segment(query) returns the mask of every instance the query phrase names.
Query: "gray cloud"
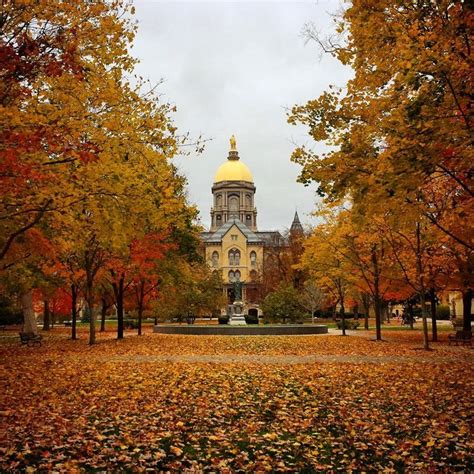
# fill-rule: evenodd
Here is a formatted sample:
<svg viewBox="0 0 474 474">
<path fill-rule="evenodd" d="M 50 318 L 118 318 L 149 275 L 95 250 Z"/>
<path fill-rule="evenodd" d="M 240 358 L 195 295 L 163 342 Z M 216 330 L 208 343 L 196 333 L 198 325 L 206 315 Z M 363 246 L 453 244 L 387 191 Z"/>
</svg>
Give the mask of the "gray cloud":
<svg viewBox="0 0 474 474">
<path fill-rule="evenodd" d="M 329 56 L 320 59 L 314 44 L 306 44 L 300 33 L 304 24 L 311 21 L 323 32 L 332 30 L 333 20 L 329 13 L 335 12 L 340 6 L 339 0 L 320 1 L 316 3 L 301 2 L 170 2 L 137 0 L 135 4 L 139 29 L 132 52 L 141 61 L 137 68 L 138 73 L 154 82 L 165 79 L 160 89 L 164 99 L 178 105 L 175 121 L 181 132 L 190 132 L 193 137 L 201 134 L 212 139 L 201 156 L 177 159 L 179 169 L 188 177 L 190 200 L 199 206 L 203 224 L 208 225 L 211 202 L 211 187 L 214 174 L 219 165 L 226 160 L 230 135 L 235 134 L 240 157 L 252 170 L 257 188 L 256 200 L 259 230 L 281 229 L 289 226 L 296 207 L 303 222 L 311 222 L 309 215 L 316 205 L 315 186 L 307 188 L 295 182 L 300 168 L 289 161 L 295 142 L 302 143 L 309 142 L 303 129 L 292 127 L 286 123 L 285 108 L 315 98 L 330 84 L 344 85 L 351 72 Z"/>
</svg>

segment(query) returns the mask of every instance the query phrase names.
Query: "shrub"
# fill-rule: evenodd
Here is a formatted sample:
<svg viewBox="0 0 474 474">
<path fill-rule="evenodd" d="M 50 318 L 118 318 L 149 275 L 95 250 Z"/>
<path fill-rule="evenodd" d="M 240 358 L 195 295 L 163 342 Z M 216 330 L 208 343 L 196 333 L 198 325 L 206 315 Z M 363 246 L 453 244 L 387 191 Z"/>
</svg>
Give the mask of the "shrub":
<svg viewBox="0 0 474 474">
<path fill-rule="evenodd" d="M 360 324 L 358 321 L 351 321 L 345 320 L 344 323 L 345 329 L 352 330 L 354 330 L 358 328 Z M 343 321 L 341 320 L 342 321 L 337 321 L 337 327 L 342 330 L 343 325 Z"/>
<path fill-rule="evenodd" d="M 13 308 L 11 301 L 4 297 L 0 297 L 0 325 L 4 325 L 23 324 L 23 318 L 22 313 L 20 310 Z"/>
<path fill-rule="evenodd" d="M 245 315 L 245 318 L 246 324 L 259 324 L 259 319 L 257 315 Z"/>
<path fill-rule="evenodd" d="M 138 327 L 138 323 L 136 320 L 132 319 L 125 319 L 124 322 L 124 328 L 127 329 L 137 329 Z"/>
<path fill-rule="evenodd" d="M 449 320 L 450 318 L 450 309 L 448 305 L 438 305 L 436 309 L 436 319 L 441 320 Z"/>
</svg>

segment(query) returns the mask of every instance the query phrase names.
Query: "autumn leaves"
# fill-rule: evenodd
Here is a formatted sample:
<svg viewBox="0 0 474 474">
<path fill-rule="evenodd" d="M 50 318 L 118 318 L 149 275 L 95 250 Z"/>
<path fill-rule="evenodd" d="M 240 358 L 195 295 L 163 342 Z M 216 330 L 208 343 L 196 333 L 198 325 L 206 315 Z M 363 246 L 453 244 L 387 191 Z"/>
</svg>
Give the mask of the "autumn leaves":
<svg viewBox="0 0 474 474">
<path fill-rule="evenodd" d="M 155 264 L 177 248 L 176 243 L 187 234 L 190 255 L 197 246 L 196 229 L 192 223 L 197 211 L 186 202 L 183 180 L 170 161 L 179 151 L 184 139 L 178 136 L 170 116 L 175 107 L 159 100 L 151 84 L 133 76 L 135 61 L 128 52 L 136 28 L 130 18 L 131 6 L 125 1 L 103 2 L 11 2 L 2 7 L 2 86 L 0 90 L 1 150 L 1 195 L 0 268 L 2 272 L 2 286 L 14 294 L 27 294 L 38 288 L 62 287 L 85 303 L 91 316 L 90 343 L 95 341 L 94 307 L 100 298 L 98 288 L 107 274 L 108 284 L 137 285 L 138 310 L 142 313 L 146 297 L 156 285 L 158 271 Z"/>
<path fill-rule="evenodd" d="M 465 365 L 469 355 L 466 349 L 438 345 L 434 352 L 413 351 L 419 341 L 409 332 L 392 332 L 387 343 L 378 344 L 359 337 L 343 338 L 335 336 L 232 338 L 146 335 L 142 338 L 128 338 L 119 344 L 111 339 L 93 347 L 55 337 L 33 354 L 16 344 L 3 342 L 0 351 L 5 364 L 0 414 L 7 429 L 0 457 L 0 470 L 27 469 L 57 471 L 87 470 L 140 471 L 150 470 L 181 472 L 186 469 L 240 472 L 363 471 L 452 471 L 472 468 L 471 408 L 468 394 L 472 392 L 472 366 Z M 294 360 L 310 354 L 331 354 L 336 362 L 282 364 L 282 356 Z M 217 356 L 214 362 L 190 362 L 184 358 L 186 354 Z M 174 363 L 158 361 L 159 355 L 175 357 Z M 352 353 L 353 363 L 344 362 L 340 357 Z M 263 355 L 268 362 L 256 361 Z M 373 354 L 383 356 L 379 362 Z M 227 353 L 232 362 L 224 361 Z"/>
<path fill-rule="evenodd" d="M 395 2 L 391 0 L 354 1 L 338 19 L 339 39 L 326 41 L 310 30 L 310 37 L 317 40 L 320 46 L 354 70 L 354 76 L 347 84 L 347 90 L 333 87 L 305 105 L 294 107 L 289 117 L 289 123 L 306 125 L 311 138 L 331 146 L 327 152 L 319 154 L 304 146 L 295 149 L 292 159 L 303 166 L 301 182 L 316 182 L 324 203 L 323 216 L 327 223 L 316 229 L 307 246 L 305 265 L 342 306 L 347 288 L 370 295 L 379 320 L 381 300 L 416 297 L 423 303 L 424 345 L 428 348 L 426 297 L 447 288 L 461 289 L 465 302 L 463 328 L 470 330 L 470 307 L 473 294 L 474 232 L 473 226 L 474 192 L 472 185 L 472 141 L 473 137 L 472 82 L 465 73 L 472 70 L 472 33 L 470 25 L 472 13 L 465 2 L 445 2 L 414 4 L 409 1 Z"/>
</svg>

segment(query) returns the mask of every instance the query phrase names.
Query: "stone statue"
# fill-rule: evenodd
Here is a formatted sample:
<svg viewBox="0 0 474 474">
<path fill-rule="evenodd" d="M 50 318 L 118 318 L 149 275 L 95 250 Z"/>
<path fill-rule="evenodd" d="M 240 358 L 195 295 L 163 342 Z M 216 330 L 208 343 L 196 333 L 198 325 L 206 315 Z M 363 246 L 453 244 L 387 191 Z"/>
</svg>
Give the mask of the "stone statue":
<svg viewBox="0 0 474 474">
<path fill-rule="evenodd" d="M 231 151 L 235 151 L 237 150 L 236 147 L 236 140 L 234 135 L 232 135 L 230 139 L 230 147 Z"/>
<path fill-rule="evenodd" d="M 242 299 L 242 289 L 243 285 L 241 281 L 236 280 L 233 284 L 234 296 L 234 300 L 237 301 L 241 301 Z"/>
</svg>

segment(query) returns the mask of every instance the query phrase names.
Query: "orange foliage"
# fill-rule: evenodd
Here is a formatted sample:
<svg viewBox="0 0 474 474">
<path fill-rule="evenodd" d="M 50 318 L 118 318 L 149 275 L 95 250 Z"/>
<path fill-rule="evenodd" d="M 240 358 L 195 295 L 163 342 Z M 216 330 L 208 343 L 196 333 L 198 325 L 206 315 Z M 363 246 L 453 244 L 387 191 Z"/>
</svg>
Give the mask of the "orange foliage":
<svg viewBox="0 0 474 474">
<path fill-rule="evenodd" d="M 471 406 L 468 395 L 473 389 L 473 367 L 468 350 L 438 344 L 433 352 L 414 352 L 421 339 L 420 333 L 400 332 L 390 332 L 385 343 L 377 343 L 362 337 L 316 336 L 294 337 L 200 337 L 147 335 L 116 342 L 110 332 L 94 347 L 87 346 L 85 341 L 67 341 L 58 333 L 48 338 L 41 348 L 20 347 L 18 341 L 3 338 L 0 353 L 6 369 L 2 378 L 1 416 L 7 429 L 1 449 L 0 470 L 72 471 L 77 470 L 182 472 L 203 470 L 241 472 L 361 471 L 369 468 L 374 471 L 443 472 L 472 469 Z"/>
</svg>

